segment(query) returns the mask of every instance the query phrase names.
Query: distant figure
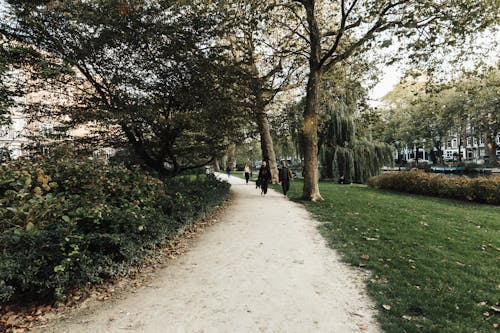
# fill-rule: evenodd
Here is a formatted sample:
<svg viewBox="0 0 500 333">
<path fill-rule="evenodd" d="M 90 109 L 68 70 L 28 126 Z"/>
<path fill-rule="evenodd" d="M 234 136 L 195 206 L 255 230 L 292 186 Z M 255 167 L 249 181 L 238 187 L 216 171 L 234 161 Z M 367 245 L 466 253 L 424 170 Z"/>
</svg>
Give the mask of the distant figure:
<svg viewBox="0 0 500 333">
<path fill-rule="evenodd" d="M 345 178 L 342 174 L 338 180 L 338 184 L 351 184 L 351 181 L 345 179 Z"/>
<path fill-rule="evenodd" d="M 282 187 L 284 196 L 287 197 L 287 192 L 289 191 L 290 185 L 291 180 L 293 179 L 291 170 L 288 168 L 285 160 L 281 160 L 281 167 L 279 170 L 279 182 L 281 182 Z"/>
<path fill-rule="evenodd" d="M 262 164 L 261 168 L 260 168 L 257 181 L 261 188 L 261 195 L 265 195 L 267 194 L 268 186 L 269 181 L 270 183 L 271 177 L 271 173 L 270 169 L 267 165 L 266 161 L 263 161 Z"/>
<path fill-rule="evenodd" d="M 250 166 L 249 168 L 248 164 L 245 164 L 244 168 L 244 172 L 246 183 L 247 184 L 248 184 L 250 177 Z"/>
<path fill-rule="evenodd" d="M 229 179 L 231 175 L 231 169 L 229 165 L 229 163 L 226 169 L 226 172 Z"/>
</svg>

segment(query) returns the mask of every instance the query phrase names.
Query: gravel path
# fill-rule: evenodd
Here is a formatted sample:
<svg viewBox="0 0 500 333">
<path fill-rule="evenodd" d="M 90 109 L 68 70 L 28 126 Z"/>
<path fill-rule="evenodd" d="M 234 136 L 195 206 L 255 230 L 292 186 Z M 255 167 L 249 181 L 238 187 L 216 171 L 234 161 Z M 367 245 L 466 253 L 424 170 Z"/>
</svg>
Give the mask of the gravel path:
<svg viewBox="0 0 500 333">
<path fill-rule="evenodd" d="M 146 333 L 175 332 L 311 332 L 382 332 L 374 319 L 375 311 L 364 289 L 364 276 L 361 271 L 349 267 L 342 263 L 335 251 L 327 248 L 323 239 L 316 229 L 317 224 L 301 205 L 291 202 L 273 189 L 264 198 L 253 184 L 245 185 L 243 180 L 231 176 L 234 199 L 218 223 L 201 234 L 192 249 L 156 273 L 154 281 L 146 287 L 85 311 L 80 311 L 65 319 L 61 319 L 45 327 L 39 328 L 39 332 L 70 333 L 142 332 Z"/>
</svg>

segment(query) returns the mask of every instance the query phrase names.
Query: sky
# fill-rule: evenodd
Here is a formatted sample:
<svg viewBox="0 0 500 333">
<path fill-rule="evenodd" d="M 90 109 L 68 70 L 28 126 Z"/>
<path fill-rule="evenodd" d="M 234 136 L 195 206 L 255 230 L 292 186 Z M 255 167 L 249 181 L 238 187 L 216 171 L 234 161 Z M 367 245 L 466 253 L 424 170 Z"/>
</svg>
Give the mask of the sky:
<svg viewBox="0 0 500 333">
<path fill-rule="evenodd" d="M 370 95 L 370 99 L 374 100 L 378 100 L 384 96 L 394 88 L 394 86 L 398 84 L 402 76 L 401 71 L 397 67 L 393 66 L 389 66 L 385 69 L 380 81 L 371 91 Z"/>
</svg>

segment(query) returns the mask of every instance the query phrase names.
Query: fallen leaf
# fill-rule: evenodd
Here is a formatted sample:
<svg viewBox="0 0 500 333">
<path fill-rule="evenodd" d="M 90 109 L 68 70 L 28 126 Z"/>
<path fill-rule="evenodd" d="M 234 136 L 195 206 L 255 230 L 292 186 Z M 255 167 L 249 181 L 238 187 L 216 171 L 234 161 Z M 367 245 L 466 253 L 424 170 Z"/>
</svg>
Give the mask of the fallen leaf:
<svg viewBox="0 0 500 333">
<path fill-rule="evenodd" d="M 500 306 L 496 305 L 492 305 L 494 306 L 491 306 L 491 309 L 496 312 L 500 312 Z"/>
<path fill-rule="evenodd" d="M 10 316 L 9 316 L 6 322 L 6 325 L 9 326 L 15 326 L 18 322 L 18 316 L 16 315 L 12 315 Z"/>
<path fill-rule="evenodd" d="M 364 324 L 358 323 L 357 325 L 360 330 L 362 331 L 366 331 L 368 330 L 368 326 Z"/>
<path fill-rule="evenodd" d="M 53 308 L 49 305 L 45 306 L 42 306 L 38 307 L 37 311 L 36 312 L 37 315 L 42 314 L 42 313 L 50 311 Z"/>
<path fill-rule="evenodd" d="M 361 256 L 361 259 L 368 260 L 369 259 L 369 255 L 364 254 L 364 255 Z"/>
<path fill-rule="evenodd" d="M 382 305 L 385 310 L 391 310 L 391 306 L 386 304 Z"/>
<path fill-rule="evenodd" d="M 402 318 L 406 320 L 412 320 L 413 318 L 411 316 L 407 315 L 403 315 Z"/>
</svg>

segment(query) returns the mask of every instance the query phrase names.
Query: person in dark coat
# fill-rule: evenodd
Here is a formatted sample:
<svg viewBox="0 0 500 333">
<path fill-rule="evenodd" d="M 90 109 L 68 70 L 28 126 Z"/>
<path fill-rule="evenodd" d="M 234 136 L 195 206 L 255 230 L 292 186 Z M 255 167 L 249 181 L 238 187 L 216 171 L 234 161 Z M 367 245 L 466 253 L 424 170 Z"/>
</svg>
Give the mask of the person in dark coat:
<svg viewBox="0 0 500 333">
<path fill-rule="evenodd" d="M 267 194 L 268 184 L 271 180 L 271 173 L 270 169 L 267 165 L 266 161 L 263 161 L 260 169 L 259 172 L 257 181 L 261 188 L 261 195 L 265 195 Z"/>
<path fill-rule="evenodd" d="M 286 197 L 290 187 L 290 183 L 292 179 L 292 173 L 290 169 L 288 168 L 285 160 L 281 160 L 281 167 L 279 170 L 279 182 L 281 183 L 283 191 L 284 196 Z"/>
</svg>

